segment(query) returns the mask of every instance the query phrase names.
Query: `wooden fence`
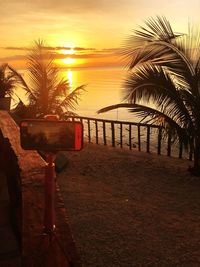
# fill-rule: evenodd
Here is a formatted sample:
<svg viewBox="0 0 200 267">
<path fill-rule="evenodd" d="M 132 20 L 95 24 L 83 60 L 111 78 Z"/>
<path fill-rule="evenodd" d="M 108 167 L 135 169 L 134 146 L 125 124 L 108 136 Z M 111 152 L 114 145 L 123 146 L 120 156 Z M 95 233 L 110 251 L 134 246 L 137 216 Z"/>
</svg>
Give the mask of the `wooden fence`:
<svg viewBox="0 0 200 267">
<path fill-rule="evenodd" d="M 81 121 L 84 126 L 84 141 L 91 143 L 101 144 L 106 145 L 110 145 L 114 147 L 118 146 L 122 148 L 136 149 L 140 151 L 151 152 L 164 155 L 177 157 L 182 158 L 188 158 L 192 161 L 192 154 L 185 151 L 181 142 L 175 142 L 172 140 L 172 136 L 169 130 L 167 131 L 161 126 L 152 125 L 148 124 L 132 122 L 120 121 L 107 120 L 87 117 L 76 116 L 71 118 L 72 120 L 77 121 Z"/>
</svg>

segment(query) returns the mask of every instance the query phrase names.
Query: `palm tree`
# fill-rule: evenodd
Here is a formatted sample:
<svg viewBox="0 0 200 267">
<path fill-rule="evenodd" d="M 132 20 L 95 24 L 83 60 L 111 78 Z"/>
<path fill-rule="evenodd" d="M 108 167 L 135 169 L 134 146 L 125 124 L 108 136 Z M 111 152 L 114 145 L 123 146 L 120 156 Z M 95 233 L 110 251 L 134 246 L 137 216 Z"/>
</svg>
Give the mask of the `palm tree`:
<svg viewBox="0 0 200 267">
<path fill-rule="evenodd" d="M 156 19 L 151 18 L 146 21 L 146 26 L 134 31 L 127 41 L 124 48 L 124 56 L 129 60 L 128 67 L 128 75 L 124 85 L 124 98 L 122 103 L 101 109 L 98 113 L 121 107 L 129 108 L 130 112 L 134 112 L 150 122 L 158 125 L 162 122 L 172 133 L 174 137 L 178 139 L 191 149 L 194 154 L 194 166 L 192 170 L 194 174 L 200 174 L 200 31 L 189 24 L 188 30 L 188 34 L 178 34 L 174 32 L 168 20 L 164 17 L 156 17 Z"/>
<path fill-rule="evenodd" d="M 11 67 L 9 67 L 15 76 L 15 77 L 21 84 L 27 95 L 29 100 L 29 104 L 27 106 L 20 102 L 18 108 L 16 108 L 18 114 L 23 117 L 41 118 L 48 114 L 54 113 L 59 115 L 63 117 L 67 114 L 72 115 L 75 108 L 78 103 L 79 98 L 80 94 L 84 91 L 84 86 L 77 87 L 72 92 L 68 80 L 59 78 L 59 70 L 55 63 L 53 55 L 45 49 L 44 41 L 38 40 L 40 41 L 36 41 L 28 57 L 27 68 L 28 84 L 19 73 Z"/>
<path fill-rule="evenodd" d="M 16 86 L 16 81 L 13 74 L 8 68 L 8 64 L 5 63 L 0 66 L 0 98 L 4 98 L 6 96 L 12 96 L 14 90 Z"/>
</svg>

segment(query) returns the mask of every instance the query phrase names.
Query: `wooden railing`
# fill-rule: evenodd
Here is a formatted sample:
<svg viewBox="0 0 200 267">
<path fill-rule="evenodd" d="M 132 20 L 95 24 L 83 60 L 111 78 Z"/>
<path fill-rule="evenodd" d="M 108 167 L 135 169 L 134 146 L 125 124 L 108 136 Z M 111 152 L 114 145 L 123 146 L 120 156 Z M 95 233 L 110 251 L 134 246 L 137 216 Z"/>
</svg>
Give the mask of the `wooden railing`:
<svg viewBox="0 0 200 267">
<path fill-rule="evenodd" d="M 120 121 L 109 120 L 93 118 L 77 116 L 69 118 L 76 121 L 81 121 L 84 126 L 84 141 L 91 143 L 101 144 L 106 145 L 110 145 L 114 147 L 118 146 L 122 148 L 136 149 L 140 151 L 151 152 L 164 155 L 177 157 L 182 158 L 188 158 L 192 161 L 192 153 L 188 157 L 188 153 L 184 150 L 181 142 L 173 142 L 171 133 L 168 129 L 168 131 L 161 126 L 152 125 L 143 123 Z"/>
</svg>

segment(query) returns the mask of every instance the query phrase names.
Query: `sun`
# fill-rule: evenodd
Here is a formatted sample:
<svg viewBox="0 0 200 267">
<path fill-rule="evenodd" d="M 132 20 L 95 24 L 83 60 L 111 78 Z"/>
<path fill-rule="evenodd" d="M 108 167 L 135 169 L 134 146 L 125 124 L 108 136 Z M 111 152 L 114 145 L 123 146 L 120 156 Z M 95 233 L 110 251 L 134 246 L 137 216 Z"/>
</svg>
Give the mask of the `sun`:
<svg viewBox="0 0 200 267">
<path fill-rule="evenodd" d="M 66 57 L 68 58 L 63 58 L 62 61 L 63 63 L 68 64 L 70 65 L 75 63 L 75 59 L 70 57 Z"/>
<path fill-rule="evenodd" d="M 73 55 L 75 52 L 73 48 L 69 48 L 71 49 L 65 49 L 61 50 L 61 53 L 65 55 Z"/>
<path fill-rule="evenodd" d="M 70 49 L 65 49 L 61 50 L 61 54 L 68 56 L 60 60 L 65 64 L 68 65 L 70 65 L 74 64 L 76 60 L 72 57 L 70 57 L 70 55 L 74 55 L 75 53 L 74 49 L 72 48 L 68 48 Z"/>
</svg>

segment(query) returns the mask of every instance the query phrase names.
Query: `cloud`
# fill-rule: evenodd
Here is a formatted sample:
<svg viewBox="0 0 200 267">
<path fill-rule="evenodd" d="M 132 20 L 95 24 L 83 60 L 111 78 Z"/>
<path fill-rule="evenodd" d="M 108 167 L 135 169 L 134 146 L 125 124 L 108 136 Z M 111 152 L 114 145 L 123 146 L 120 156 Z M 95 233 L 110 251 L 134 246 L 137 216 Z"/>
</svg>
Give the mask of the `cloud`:
<svg viewBox="0 0 200 267">
<path fill-rule="evenodd" d="M 51 50 L 58 50 L 56 51 L 63 50 L 70 50 L 71 48 L 72 47 L 68 47 L 62 46 L 61 47 L 59 46 L 55 47 L 45 47 L 46 49 Z M 89 48 L 77 47 L 73 47 L 73 49 L 76 53 L 76 51 L 82 52 L 80 51 L 93 51 L 97 49 L 93 48 Z"/>
<path fill-rule="evenodd" d="M 51 52 L 55 59 L 63 59 L 69 56 L 73 58 L 80 59 L 87 59 L 104 58 L 112 56 L 118 56 L 120 53 L 121 49 L 119 48 L 111 48 L 107 49 L 107 48 L 99 50 L 98 50 L 94 48 L 90 48 L 76 47 L 72 49 L 76 52 L 72 55 L 68 55 L 61 53 L 61 51 L 67 49 L 67 47 L 57 46 L 59 47 L 52 47 L 46 46 L 45 48 L 46 50 Z M 18 54 L 10 56 L 0 58 L 0 62 L 22 61 L 23 61 L 27 59 L 27 53 L 22 55 Z M 26 51 L 31 50 L 26 47 L 5 47 L 4 49 L 8 50 L 17 51 Z"/>
<path fill-rule="evenodd" d="M 3 62 L 7 62 L 14 61 L 25 60 L 26 59 L 26 55 L 13 55 L 15 56 L 1 57 L 0 60 L 1 64 Z"/>
<path fill-rule="evenodd" d="M 18 51 L 16 50 L 24 51 L 28 51 L 29 49 L 30 48 L 22 47 L 6 47 L 3 49 L 10 50 L 15 50 Z"/>
<path fill-rule="evenodd" d="M 97 53 L 91 53 L 81 54 L 67 55 L 55 53 L 54 56 L 57 59 L 63 59 L 69 57 L 78 59 L 82 59 L 97 58 L 101 58 L 106 56 L 105 54 Z"/>
<path fill-rule="evenodd" d="M 72 49 L 71 47 L 59 46 L 54 47 L 48 46 L 44 46 L 43 49 L 46 50 L 53 51 L 68 50 Z M 4 47 L 6 48 L 2 48 L 7 50 L 24 51 L 30 51 L 31 49 L 32 48 L 24 47 Z M 93 48 L 89 48 L 77 47 L 73 47 L 73 49 L 76 53 L 76 51 L 79 52 L 91 51 L 95 51 L 97 49 Z"/>
</svg>

